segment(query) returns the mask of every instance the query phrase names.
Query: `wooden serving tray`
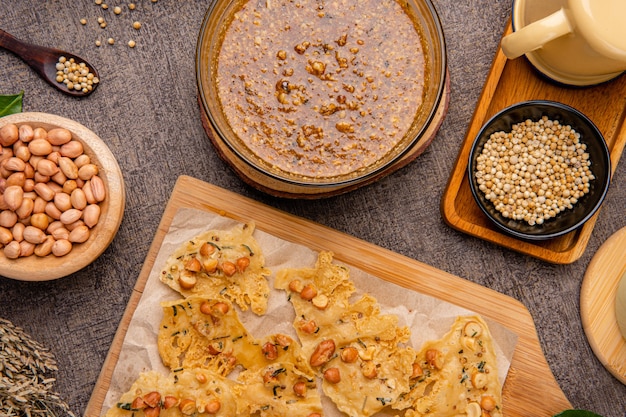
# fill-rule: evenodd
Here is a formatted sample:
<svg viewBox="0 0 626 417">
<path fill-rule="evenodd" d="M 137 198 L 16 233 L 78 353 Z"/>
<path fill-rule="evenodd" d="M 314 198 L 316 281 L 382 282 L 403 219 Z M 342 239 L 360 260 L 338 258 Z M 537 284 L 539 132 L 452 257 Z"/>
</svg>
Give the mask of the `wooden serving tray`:
<svg viewBox="0 0 626 417">
<path fill-rule="evenodd" d="M 595 215 L 581 228 L 561 237 L 541 242 L 520 240 L 501 231 L 486 217 L 475 202 L 471 193 L 467 173 L 468 159 L 472 143 L 482 126 L 497 112 L 508 106 L 521 101 L 540 99 L 557 101 L 570 105 L 587 115 L 597 126 L 603 134 L 611 154 L 612 170 L 614 172 L 626 142 L 626 127 L 624 123 L 626 112 L 626 76 L 622 76 L 603 84 L 585 88 L 560 85 L 545 78 L 523 57 L 513 60 L 508 60 L 500 49 L 498 49 L 454 167 L 443 195 L 441 205 L 442 216 L 448 225 L 460 231 L 496 244 L 552 263 L 567 264 L 576 261 L 584 253 L 599 212 Z M 512 32 L 510 21 L 504 35 Z"/>
<path fill-rule="evenodd" d="M 368 273 L 411 290 L 435 297 L 471 310 L 499 323 L 516 334 L 518 339 L 503 390 L 503 415 L 523 417 L 527 416 L 548 417 L 571 407 L 553 376 L 543 354 L 531 315 L 519 301 L 419 262 L 323 226 L 278 210 L 191 177 L 180 176 L 176 184 L 109 352 L 86 410 L 85 417 L 101 416 L 102 407 L 121 348 L 127 330 L 165 236 L 178 208 L 193 208 L 213 212 L 242 222 L 253 220 L 257 228 L 281 239 L 306 246 L 316 251 L 325 250 L 333 251 L 337 260 L 356 267 Z"/>
</svg>

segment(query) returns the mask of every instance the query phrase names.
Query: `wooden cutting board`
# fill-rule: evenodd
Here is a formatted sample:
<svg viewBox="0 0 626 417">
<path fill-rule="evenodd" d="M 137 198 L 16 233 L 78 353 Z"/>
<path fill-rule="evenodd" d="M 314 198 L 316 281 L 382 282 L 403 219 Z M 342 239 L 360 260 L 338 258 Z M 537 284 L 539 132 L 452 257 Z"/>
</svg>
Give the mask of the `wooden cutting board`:
<svg viewBox="0 0 626 417">
<path fill-rule="evenodd" d="M 226 190 L 187 176 L 180 176 L 176 184 L 111 347 L 85 413 L 87 417 L 101 416 L 102 407 L 129 323 L 139 301 L 163 240 L 176 213 L 179 208 L 192 208 L 209 211 L 243 222 L 253 220 L 258 229 L 287 241 L 306 246 L 316 251 L 325 250 L 333 251 L 337 260 L 356 267 L 368 273 L 411 290 L 435 297 L 474 311 L 499 323 L 519 336 L 503 391 L 504 416 L 516 417 L 548 417 L 571 407 L 551 372 L 542 351 L 531 315 L 519 301 L 417 261 L 326 227 L 275 209 Z"/>
<path fill-rule="evenodd" d="M 605 368 L 626 385 L 626 340 L 622 335 L 618 326 L 615 308 L 617 289 L 621 279 L 626 273 L 626 226 L 613 234 L 599 249 L 593 257 L 585 273 L 581 288 L 580 305 L 582 323 L 589 342 L 594 352 Z"/>
</svg>

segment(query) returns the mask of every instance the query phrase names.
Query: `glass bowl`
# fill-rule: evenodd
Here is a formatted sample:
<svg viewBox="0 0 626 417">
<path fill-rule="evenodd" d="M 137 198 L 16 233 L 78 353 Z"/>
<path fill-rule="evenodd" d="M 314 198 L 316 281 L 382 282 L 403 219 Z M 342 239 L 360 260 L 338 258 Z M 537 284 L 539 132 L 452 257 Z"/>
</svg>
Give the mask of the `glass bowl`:
<svg viewBox="0 0 626 417">
<path fill-rule="evenodd" d="M 500 229 L 509 234 L 519 238 L 536 241 L 549 239 L 564 235 L 577 229 L 593 216 L 600 207 L 610 186 L 611 170 L 610 153 L 602 134 L 592 121 L 581 112 L 563 103 L 544 100 L 533 100 L 518 103 L 503 109 L 486 122 L 477 135 L 470 150 L 468 168 L 468 175 L 471 191 L 476 202 L 485 215 Z M 479 188 L 476 176 L 477 166 L 477 159 L 492 134 L 500 131 L 511 132 L 513 125 L 528 120 L 537 121 L 546 115 L 550 120 L 558 121 L 563 125 L 569 125 L 580 134 L 580 141 L 585 144 L 591 162 L 590 169 L 595 179 L 591 180 L 588 192 L 575 202 L 572 208 L 564 210 L 540 224 L 532 225 L 523 220 L 514 220 L 503 215 Z"/>
<path fill-rule="evenodd" d="M 247 2 L 242 0 L 218 0 L 212 2 L 203 20 L 196 48 L 196 75 L 199 101 L 205 129 L 221 157 L 245 180 L 263 191 L 308 194 L 324 193 L 353 187 L 370 182 L 406 156 L 421 140 L 441 108 L 446 86 L 446 53 L 443 31 L 436 11 L 430 0 L 409 0 L 405 2 L 404 13 L 412 19 L 421 40 L 424 59 L 424 79 L 421 97 L 413 98 L 422 101 L 413 118 L 408 120 L 406 133 L 398 135 L 397 143 L 378 158 L 354 170 L 333 174 L 315 175 L 292 170 L 258 155 L 251 147 L 246 133 L 237 134 L 224 110 L 218 79 L 219 57 L 227 31 L 233 20 L 233 16 Z M 267 84 L 274 87 L 283 75 L 271 70 L 267 72 Z M 289 54 L 296 55 L 292 46 L 283 48 Z M 336 48 L 338 40 L 326 40 Z M 280 3 L 272 2 L 272 7 L 280 7 Z M 259 43 L 264 43 L 264 39 L 258 39 Z M 278 54 L 273 49 L 271 54 Z"/>
</svg>

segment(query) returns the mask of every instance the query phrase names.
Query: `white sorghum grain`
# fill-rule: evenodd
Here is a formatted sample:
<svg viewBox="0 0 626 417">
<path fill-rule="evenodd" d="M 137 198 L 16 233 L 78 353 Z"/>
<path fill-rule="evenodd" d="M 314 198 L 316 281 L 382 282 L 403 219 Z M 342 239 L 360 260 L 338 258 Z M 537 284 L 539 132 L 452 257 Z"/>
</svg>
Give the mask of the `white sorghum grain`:
<svg viewBox="0 0 626 417">
<path fill-rule="evenodd" d="M 67 59 L 66 57 L 60 56 L 56 65 L 56 80 L 57 82 L 66 84 L 67 89 L 81 91 L 85 93 L 91 91 L 93 88 L 99 81 L 89 69 L 84 62 L 77 63 L 74 58 Z"/>
<path fill-rule="evenodd" d="M 580 142 L 580 134 L 568 125 L 564 125 L 545 116 L 537 121 L 529 120 L 513 125 L 511 132 L 500 131 L 492 134 L 485 144 L 481 153 L 477 158 L 475 176 L 480 190 L 485 196 L 504 217 L 534 225 L 539 225 L 563 211 L 572 208 L 582 196 L 589 192 L 590 183 L 594 178 L 590 168 L 591 162 L 584 143 Z"/>
</svg>

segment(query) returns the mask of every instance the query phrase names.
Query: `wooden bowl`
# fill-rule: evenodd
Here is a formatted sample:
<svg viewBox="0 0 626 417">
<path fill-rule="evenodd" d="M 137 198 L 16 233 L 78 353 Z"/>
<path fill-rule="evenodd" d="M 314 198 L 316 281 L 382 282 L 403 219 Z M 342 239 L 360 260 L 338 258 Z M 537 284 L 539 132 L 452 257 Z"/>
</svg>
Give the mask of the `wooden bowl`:
<svg viewBox="0 0 626 417">
<path fill-rule="evenodd" d="M 84 148 L 84 152 L 99 169 L 99 174 L 105 185 L 107 192 L 105 200 L 100 203 L 101 213 L 98 223 L 92 228 L 89 239 L 83 243 L 76 243 L 67 255 L 58 257 L 51 254 L 43 257 L 33 255 L 16 259 L 8 259 L 0 249 L 0 275 L 17 280 L 28 281 L 44 281 L 56 279 L 69 275 L 87 266 L 103 253 L 112 241 L 119 228 L 123 215 L 125 204 L 125 192 L 122 174 L 115 158 L 104 142 L 93 132 L 78 122 L 62 117 L 50 114 L 35 112 L 26 112 L 11 115 L 0 118 L 0 128 L 11 123 L 18 125 L 29 124 L 34 128 L 41 127 L 47 130 L 57 127 L 62 127 L 70 131 L 73 139 L 81 142 Z"/>
</svg>

